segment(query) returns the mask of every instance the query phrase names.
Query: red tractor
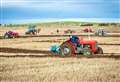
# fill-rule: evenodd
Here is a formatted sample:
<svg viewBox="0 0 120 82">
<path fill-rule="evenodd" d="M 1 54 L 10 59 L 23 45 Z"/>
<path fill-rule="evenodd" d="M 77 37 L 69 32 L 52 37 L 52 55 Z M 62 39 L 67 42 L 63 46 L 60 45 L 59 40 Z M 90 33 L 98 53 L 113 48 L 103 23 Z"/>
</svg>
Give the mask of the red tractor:
<svg viewBox="0 0 120 82">
<path fill-rule="evenodd" d="M 103 51 L 101 47 L 99 47 L 97 42 L 93 40 L 87 41 L 84 40 L 80 41 L 80 39 L 76 36 L 72 36 L 70 39 L 64 42 L 58 47 L 56 49 L 54 46 L 54 49 L 51 49 L 52 52 L 57 53 L 63 56 L 74 56 L 78 54 L 82 54 L 86 56 L 90 56 L 94 54 L 103 54 Z"/>
<path fill-rule="evenodd" d="M 5 39 L 12 38 L 18 38 L 19 37 L 19 33 L 17 32 L 9 31 L 5 33 L 4 36 Z"/>
<path fill-rule="evenodd" d="M 85 28 L 83 31 L 87 33 L 88 32 L 92 32 L 94 31 L 90 28 Z"/>
</svg>

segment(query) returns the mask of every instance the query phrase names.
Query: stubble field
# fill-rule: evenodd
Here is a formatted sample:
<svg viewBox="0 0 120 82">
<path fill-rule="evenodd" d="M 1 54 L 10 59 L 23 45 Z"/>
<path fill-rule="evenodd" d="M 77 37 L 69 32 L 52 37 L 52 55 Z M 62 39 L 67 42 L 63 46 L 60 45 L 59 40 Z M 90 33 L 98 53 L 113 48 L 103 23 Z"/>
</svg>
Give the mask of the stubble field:
<svg viewBox="0 0 120 82">
<path fill-rule="evenodd" d="M 49 53 L 50 47 L 50 46 L 55 45 L 59 45 L 70 37 L 62 36 L 64 37 L 32 37 L 25 38 L 5 39 L 0 39 L 0 81 L 3 82 L 120 82 L 120 37 L 91 37 L 91 39 L 98 41 L 98 42 L 103 49 L 104 53 L 103 55 L 100 54 L 98 55 L 102 57 L 94 57 L 90 58 L 82 57 L 64 57 L 66 58 L 58 57 L 51 57 L 46 55 L 53 55 Z M 41 34 L 50 34 L 49 30 L 45 28 L 41 30 Z M 2 29 L 0 34 L 4 34 L 2 33 L 7 29 Z M 79 33 L 78 28 L 74 29 Z M 23 30 L 19 31 L 23 34 L 24 34 Z M 51 32 L 55 32 L 56 31 L 51 29 Z M 87 40 L 88 40 L 88 37 L 83 38 Z M 4 49 L 8 47 L 8 50 Z M 116 44 L 114 45 L 109 45 L 110 44 Z M 61 31 L 64 30 L 63 27 Z M 108 45 L 104 45 L 107 44 L 109 44 Z M 20 50 L 22 49 L 23 51 Z"/>
</svg>

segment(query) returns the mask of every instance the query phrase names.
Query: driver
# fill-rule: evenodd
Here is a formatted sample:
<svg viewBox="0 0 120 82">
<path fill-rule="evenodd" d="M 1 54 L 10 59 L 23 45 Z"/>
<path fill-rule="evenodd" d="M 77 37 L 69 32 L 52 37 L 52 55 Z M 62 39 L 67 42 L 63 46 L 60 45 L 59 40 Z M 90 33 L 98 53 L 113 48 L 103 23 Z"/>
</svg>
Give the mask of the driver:
<svg viewBox="0 0 120 82">
<path fill-rule="evenodd" d="M 78 36 L 73 35 L 73 36 L 70 37 L 70 41 L 76 45 L 77 47 L 80 43 L 80 41 L 78 37 Z"/>
</svg>

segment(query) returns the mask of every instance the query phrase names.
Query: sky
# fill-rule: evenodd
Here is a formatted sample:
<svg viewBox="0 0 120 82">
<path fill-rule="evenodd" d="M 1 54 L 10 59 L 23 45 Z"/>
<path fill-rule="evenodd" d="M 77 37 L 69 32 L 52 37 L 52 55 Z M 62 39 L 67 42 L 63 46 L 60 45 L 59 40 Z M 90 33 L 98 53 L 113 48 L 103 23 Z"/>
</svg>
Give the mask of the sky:
<svg viewBox="0 0 120 82">
<path fill-rule="evenodd" d="M 0 3 L 0 22 L 3 23 L 20 23 L 41 22 L 58 21 L 74 21 L 91 22 L 120 22 L 120 0 L 1 0 Z"/>
</svg>

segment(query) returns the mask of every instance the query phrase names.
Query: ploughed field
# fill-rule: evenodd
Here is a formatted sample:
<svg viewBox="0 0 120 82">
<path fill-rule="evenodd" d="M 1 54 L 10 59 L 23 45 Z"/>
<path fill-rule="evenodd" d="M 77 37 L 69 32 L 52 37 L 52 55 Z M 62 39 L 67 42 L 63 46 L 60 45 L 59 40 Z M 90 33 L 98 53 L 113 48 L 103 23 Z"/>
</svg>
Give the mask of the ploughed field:
<svg viewBox="0 0 120 82">
<path fill-rule="evenodd" d="M 49 51 L 51 46 L 54 45 L 59 45 L 63 42 L 69 38 L 64 36 L 62 37 L 32 37 L 24 38 L 4 39 L 0 39 L 0 81 L 3 82 L 120 82 L 120 37 L 89 37 L 92 39 L 98 41 L 98 42 L 103 49 L 104 53 L 102 56 L 102 54 L 98 54 L 98 56 L 96 56 L 88 58 L 82 56 L 76 57 L 63 57 L 65 58 L 60 57 L 50 56 L 52 55 Z M 82 37 L 86 40 L 90 39 L 87 37 L 86 37 Z"/>
</svg>

